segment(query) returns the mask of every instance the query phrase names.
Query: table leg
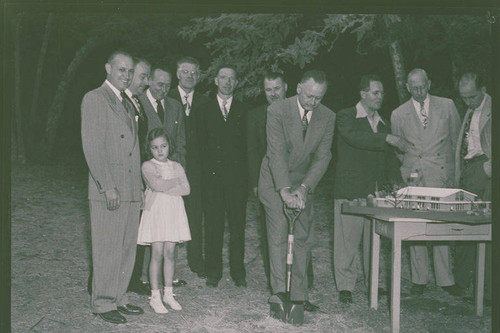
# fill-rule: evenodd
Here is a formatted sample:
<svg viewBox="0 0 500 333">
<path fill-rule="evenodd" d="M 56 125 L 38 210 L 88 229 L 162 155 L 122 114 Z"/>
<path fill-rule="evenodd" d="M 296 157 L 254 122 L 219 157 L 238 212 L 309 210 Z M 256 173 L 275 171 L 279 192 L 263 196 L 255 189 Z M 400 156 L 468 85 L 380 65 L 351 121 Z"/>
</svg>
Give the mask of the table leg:
<svg viewBox="0 0 500 333">
<path fill-rule="evenodd" d="M 477 245 L 477 249 L 476 272 L 476 284 L 475 289 L 476 293 L 475 298 L 476 308 L 476 312 L 477 316 L 483 316 L 483 308 L 484 286 L 484 282 L 485 260 L 485 243 L 480 241 Z"/>
<path fill-rule="evenodd" d="M 399 332 L 400 328 L 400 308 L 401 268 L 401 241 L 397 226 L 395 224 L 394 229 L 394 233 L 392 243 L 392 266 L 391 289 L 391 310 L 392 328 L 392 332 L 395 333 Z"/>
<path fill-rule="evenodd" d="M 370 307 L 377 310 L 378 304 L 378 290 L 379 270 L 380 248 L 380 236 L 375 231 L 375 226 L 378 220 L 372 219 L 371 227 L 372 233 L 372 240 L 371 263 L 371 277 L 370 282 L 371 280 L 370 295 Z"/>
</svg>

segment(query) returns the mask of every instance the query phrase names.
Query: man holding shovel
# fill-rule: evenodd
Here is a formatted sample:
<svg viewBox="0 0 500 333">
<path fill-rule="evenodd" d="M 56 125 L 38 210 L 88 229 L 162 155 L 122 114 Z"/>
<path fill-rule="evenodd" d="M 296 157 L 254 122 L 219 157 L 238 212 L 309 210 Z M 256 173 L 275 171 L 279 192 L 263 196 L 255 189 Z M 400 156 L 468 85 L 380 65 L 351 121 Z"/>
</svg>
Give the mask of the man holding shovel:
<svg viewBox="0 0 500 333">
<path fill-rule="evenodd" d="M 258 188 L 258 196 L 265 208 L 270 260 L 272 296 L 270 300 L 290 300 L 297 304 L 311 305 L 308 301 L 307 275 L 308 257 L 311 245 L 314 240 L 312 230 L 312 193 L 325 172 L 331 159 L 331 147 L 334 129 L 335 114 L 320 103 L 327 89 L 327 83 L 324 71 L 312 70 L 305 73 L 297 87 L 297 95 L 271 104 L 268 109 L 267 128 L 267 151 L 261 166 Z M 288 296 L 286 292 L 286 268 L 288 223 L 283 208 L 283 204 L 292 209 L 298 209 L 302 211 L 295 224 L 291 281 L 291 289 Z"/>
</svg>

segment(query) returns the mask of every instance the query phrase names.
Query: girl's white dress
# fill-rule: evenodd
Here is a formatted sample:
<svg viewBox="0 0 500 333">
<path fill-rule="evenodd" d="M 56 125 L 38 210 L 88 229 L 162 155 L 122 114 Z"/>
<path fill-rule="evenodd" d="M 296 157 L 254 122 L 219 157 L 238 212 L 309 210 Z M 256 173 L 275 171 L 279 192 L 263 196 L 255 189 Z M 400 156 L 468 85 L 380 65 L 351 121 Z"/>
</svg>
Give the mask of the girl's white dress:
<svg viewBox="0 0 500 333">
<path fill-rule="evenodd" d="M 142 168 L 142 173 L 146 184 L 145 199 L 145 205 L 142 214 L 138 234 L 138 244 L 143 245 L 147 245 L 153 242 L 161 242 L 165 241 L 176 242 L 183 242 L 191 240 L 190 230 L 182 196 L 189 194 L 190 188 L 183 168 L 178 162 L 170 161 L 162 162 L 152 159 L 143 163 Z M 180 181 L 172 187 L 172 180 L 176 178 Z"/>
</svg>

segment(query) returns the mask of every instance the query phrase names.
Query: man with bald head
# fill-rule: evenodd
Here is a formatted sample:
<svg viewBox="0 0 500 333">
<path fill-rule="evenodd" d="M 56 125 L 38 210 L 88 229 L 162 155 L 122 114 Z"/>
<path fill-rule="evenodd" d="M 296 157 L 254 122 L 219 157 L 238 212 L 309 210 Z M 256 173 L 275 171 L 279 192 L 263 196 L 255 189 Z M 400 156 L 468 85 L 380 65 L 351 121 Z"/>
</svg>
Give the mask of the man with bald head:
<svg viewBox="0 0 500 333">
<path fill-rule="evenodd" d="M 402 164 L 400 169 L 402 178 L 406 182 L 416 178 L 417 186 L 444 188 L 449 187 L 454 187 L 455 177 L 455 150 L 460 128 L 460 119 L 453 101 L 449 99 L 430 95 L 428 92 L 431 86 L 431 82 L 423 69 L 413 69 L 408 75 L 406 86 L 412 97 L 392 112 L 391 123 L 392 134 L 404 138 L 413 145 L 407 152 L 399 152 L 398 156 Z M 461 294 L 461 290 L 455 284 L 449 261 L 449 246 L 445 244 L 433 245 L 434 269 L 437 284 L 450 294 L 457 296 Z M 428 255 L 426 243 L 417 243 L 410 246 L 411 272 L 413 284 L 410 291 L 415 295 L 422 295 L 428 280 Z"/>
<path fill-rule="evenodd" d="M 169 158 L 180 163 L 185 169 L 185 157 L 186 153 L 185 146 L 185 139 L 184 122 L 182 105 L 177 101 L 167 96 L 171 86 L 172 78 L 171 73 L 162 67 L 154 67 L 151 72 L 150 87 L 138 98 L 144 107 L 148 120 L 148 132 L 155 128 L 164 128 L 172 141 L 171 154 Z"/>
<path fill-rule="evenodd" d="M 332 157 L 331 150 L 335 119 L 335 114 L 320 103 L 327 90 L 327 81 L 324 72 L 317 70 L 305 72 L 297 86 L 297 95 L 283 100 L 276 101 L 269 106 L 267 114 L 267 151 L 261 166 L 258 187 L 258 196 L 265 208 L 270 260 L 272 296 L 268 301 L 275 303 L 288 299 L 306 304 L 308 300 L 308 284 L 307 269 L 310 258 L 310 250 L 314 240 L 312 222 L 313 191 L 324 174 Z M 295 227 L 291 291 L 289 295 L 285 294 L 286 287 L 285 283 L 286 267 L 288 223 L 283 210 L 285 204 L 288 208 L 302 210 Z"/>
<path fill-rule="evenodd" d="M 481 78 L 477 73 L 470 72 L 461 76 L 458 87 L 459 92 L 468 109 L 464 117 L 458 141 L 455 157 L 456 168 L 455 181 L 460 184 L 460 188 L 476 194 L 483 200 L 491 200 L 491 101 L 491 97 L 486 92 L 486 88 Z M 472 242 L 456 242 L 456 252 L 454 272 L 457 284 L 464 289 L 468 288 L 471 282 L 476 263 L 476 244 Z M 485 300 L 491 302 L 491 244 L 486 244 Z"/>
<path fill-rule="evenodd" d="M 134 315 L 142 314 L 143 310 L 139 307 L 128 304 L 126 293 L 134 263 L 143 187 L 140 168 L 139 145 L 134 110 L 125 93 L 131 82 L 134 74 L 134 63 L 132 57 L 126 52 L 116 51 L 109 58 L 105 66 L 107 77 L 102 86 L 89 92 L 84 96 L 81 107 L 82 121 L 82 142 L 84 154 L 89 168 L 89 198 L 91 229 L 93 272 L 91 304 L 91 311 L 107 322 L 118 324 L 127 322 L 121 314 Z"/>
</svg>

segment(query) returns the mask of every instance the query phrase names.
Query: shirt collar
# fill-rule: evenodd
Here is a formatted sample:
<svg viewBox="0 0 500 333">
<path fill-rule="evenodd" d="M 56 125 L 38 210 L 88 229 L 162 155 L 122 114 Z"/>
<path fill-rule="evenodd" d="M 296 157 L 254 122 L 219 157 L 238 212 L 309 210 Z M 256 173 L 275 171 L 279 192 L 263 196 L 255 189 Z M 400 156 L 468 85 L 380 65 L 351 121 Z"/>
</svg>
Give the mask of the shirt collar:
<svg viewBox="0 0 500 333">
<path fill-rule="evenodd" d="M 117 88 L 113 86 L 109 80 L 105 80 L 105 82 L 112 90 L 118 98 L 121 102 L 122 100 L 121 93 Z"/>
<path fill-rule="evenodd" d="M 178 90 L 180 95 L 183 100 L 185 99 L 185 95 L 186 97 L 187 95 L 189 100 L 194 93 L 194 90 L 193 90 L 190 92 L 189 93 L 185 92 L 185 91 L 179 84 L 178 86 Z"/>
<path fill-rule="evenodd" d="M 149 87 L 146 93 L 147 96 L 154 108 L 156 109 L 157 104 L 156 100 L 151 93 Z M 164 107 L 164 101 L 162 98 L 161 102 L 163 107 Z"/>
<path fill-rule="evenodd" d="M 428 110 L 429 108 L 429 102 L 430 98 L 428 93 L 424 101 L 424 109 Z M 416 101 L 413 97 L 411 99 L 416 110 L 419 111 L 420 111 L 420 102 Z"/>
<path fill-rule="evenodd" d="M 356 104 L 356 118 L 367 118 L 368 120 L 368 115 L 361 101 Z M 377 111 L 374 112 L 373 120 L 375 125 L 378 125 L 378 122 L 382 122 L 385 126 L 386 125 L 385 123 Z"/>
<path fill-rule="evenodd" d="M 226 108 L 229 112 L 232 103 L 233 97 L 233 95 L 226 100 Z M 224 101 L 217 93 L 217 98 L 219 105 L 222 111 L 223 107 L 223 101 Z"/>
<path fill-rule="evenodd" d="M 484 106 L 486 99 L 488 95 L 489 94 L 484 93 L 484 96 L 482 101 L 480 105 L 474 110 L 472 111 L 481 110 L 482 110 Z"/>
</svg>

